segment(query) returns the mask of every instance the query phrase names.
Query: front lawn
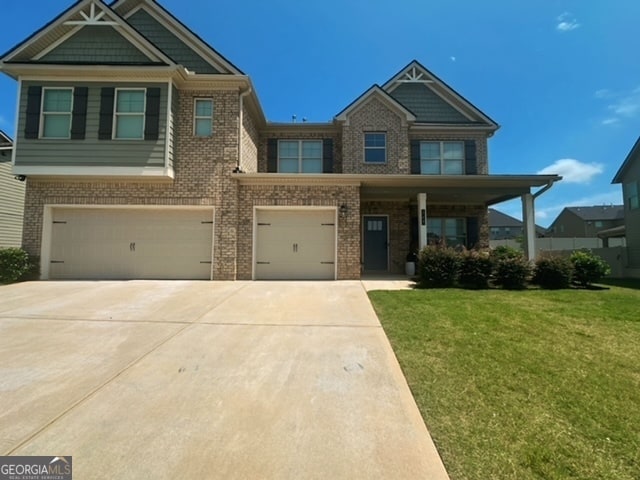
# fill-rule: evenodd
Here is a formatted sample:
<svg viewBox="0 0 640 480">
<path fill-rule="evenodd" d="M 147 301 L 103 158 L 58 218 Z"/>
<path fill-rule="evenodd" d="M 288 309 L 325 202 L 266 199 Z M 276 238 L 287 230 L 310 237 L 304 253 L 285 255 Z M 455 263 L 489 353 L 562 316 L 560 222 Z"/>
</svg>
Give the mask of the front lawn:
<svg viewBox="0 0 640 480">
<path fill-rule="evenodd" d="M 532 290 L 513 292 L 500 290 L 470 291 L 455 289 L 370 292 L 370 297 L 402 367 L 413 394 L 452 480 L 527 479 L 594 479 L 637 480 L 640 476 L 640 290 L 612 286 L 604 290 Z"/>
</svg>

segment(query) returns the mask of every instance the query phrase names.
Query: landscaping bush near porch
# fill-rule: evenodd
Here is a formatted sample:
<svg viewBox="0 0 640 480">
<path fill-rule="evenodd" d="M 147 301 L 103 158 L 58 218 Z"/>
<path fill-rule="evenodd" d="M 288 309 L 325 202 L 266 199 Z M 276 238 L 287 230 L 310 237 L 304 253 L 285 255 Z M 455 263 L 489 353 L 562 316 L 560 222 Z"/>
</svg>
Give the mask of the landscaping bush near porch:
<svg viewBox="0 0 640 480">
<path fill-rule="evenodd" d="M 372 302 L 399 361 L 414 397 L 452 480 L 494 479 L 499 480 L 601 480 L 636 480 L 640 478 L 640 387 L 640 325 L 637 306 L 640 302 L 640 289 L 613 287 L 609 289 L 542 290 L 510 291 L 496 290 L 468 291 L 456 289 L 369 292 Z"/>
<path fill-rule="evenodd" d="M 438 288 L 459 287 L 471 289 L 485 289 L 493 285 L 508 290 L 523 290 L 531 283 L 545 289 L 555 289 L 570 288 L 572 280 L 583 289 L 600 280 L 610 272 L 610 268 L 601 258 L 589 251 L 576 251 L 569 258 L 547 254 L 540 257 L 534 264 L 526 259 L 522 251 L 507 247 L 498 247 L 493 250 L 458 250 L 440 245 L 429 245 L 420 250 L 418 265 L 418 285 L 423 288 Z"/>
</svg>

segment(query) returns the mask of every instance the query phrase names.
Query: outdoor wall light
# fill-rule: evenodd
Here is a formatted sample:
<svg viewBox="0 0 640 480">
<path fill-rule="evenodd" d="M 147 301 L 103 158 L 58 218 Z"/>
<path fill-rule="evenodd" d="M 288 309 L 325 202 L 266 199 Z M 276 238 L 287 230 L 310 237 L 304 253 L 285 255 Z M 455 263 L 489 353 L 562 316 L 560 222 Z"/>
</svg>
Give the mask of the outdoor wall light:
<svg viewBox="0 0 640 480">
<path fill-rule="evenodd" d="M 342 204 L 339 208 L 339 214 L 341 218 L 345 218 L 348 210 L 348 208 L 346 204 Z"/>
</svg>

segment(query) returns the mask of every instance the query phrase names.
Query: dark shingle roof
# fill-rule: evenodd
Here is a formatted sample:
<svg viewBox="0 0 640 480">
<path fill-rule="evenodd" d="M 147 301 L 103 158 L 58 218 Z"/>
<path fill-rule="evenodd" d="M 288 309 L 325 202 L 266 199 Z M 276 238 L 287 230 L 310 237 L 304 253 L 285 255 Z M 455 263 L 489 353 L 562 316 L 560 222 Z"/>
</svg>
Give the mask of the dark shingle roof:
<svg viewBox="0 0 640 480">
<path fill-rule="evenodd" d="M 497 210 L 490 208 L 489 211 L 489 227 L 522 227 L 522 221 L 501 212 Z"/>
<path fill-rule="evenodd" d="M 624 205 L 603 205 L 601 206 L 592 206 L 566 207 L 567 210 L 573 213 L 582 219 L 587 221 L 604 220 L 616 220 L 624 218 Z"/>
<path fill-rule="evenodd" d="M 6 133 L 1 130 L 0 131 L 0 147 L 10 147 L 14 144 L 13 143 L 11 139 Z"/>
<path fill-rule="evenodd" d="M 489 208 L 489 227 L 500 227 L 519 228 L 523 228 L 523 222 L 517 219 L 492 208 Z M 547 230 L 543 227 L 536 225 L 535 227 L 537 234 L 544 234 Z"/>
</svg>

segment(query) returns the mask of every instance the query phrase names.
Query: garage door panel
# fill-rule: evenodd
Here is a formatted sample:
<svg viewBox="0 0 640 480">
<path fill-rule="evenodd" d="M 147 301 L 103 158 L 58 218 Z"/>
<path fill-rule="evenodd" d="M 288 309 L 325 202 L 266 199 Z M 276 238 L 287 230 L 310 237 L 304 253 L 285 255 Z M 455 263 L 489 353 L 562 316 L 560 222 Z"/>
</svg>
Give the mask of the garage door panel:
<svg viewBox="0 0 640 480">
<path fill-rule="evenodd" d="M 335 210 L 258 210 L 257 215 L 255 273 L 256 279 L 335 279 Z"/>
<path fill-rule="evenodd" d="M 125 209 L 63 208 L 53 210 L 50 278 L 105 279 L 209 279 L 211 270 L 212 232 L 212 210 Z"/>
</svg>

